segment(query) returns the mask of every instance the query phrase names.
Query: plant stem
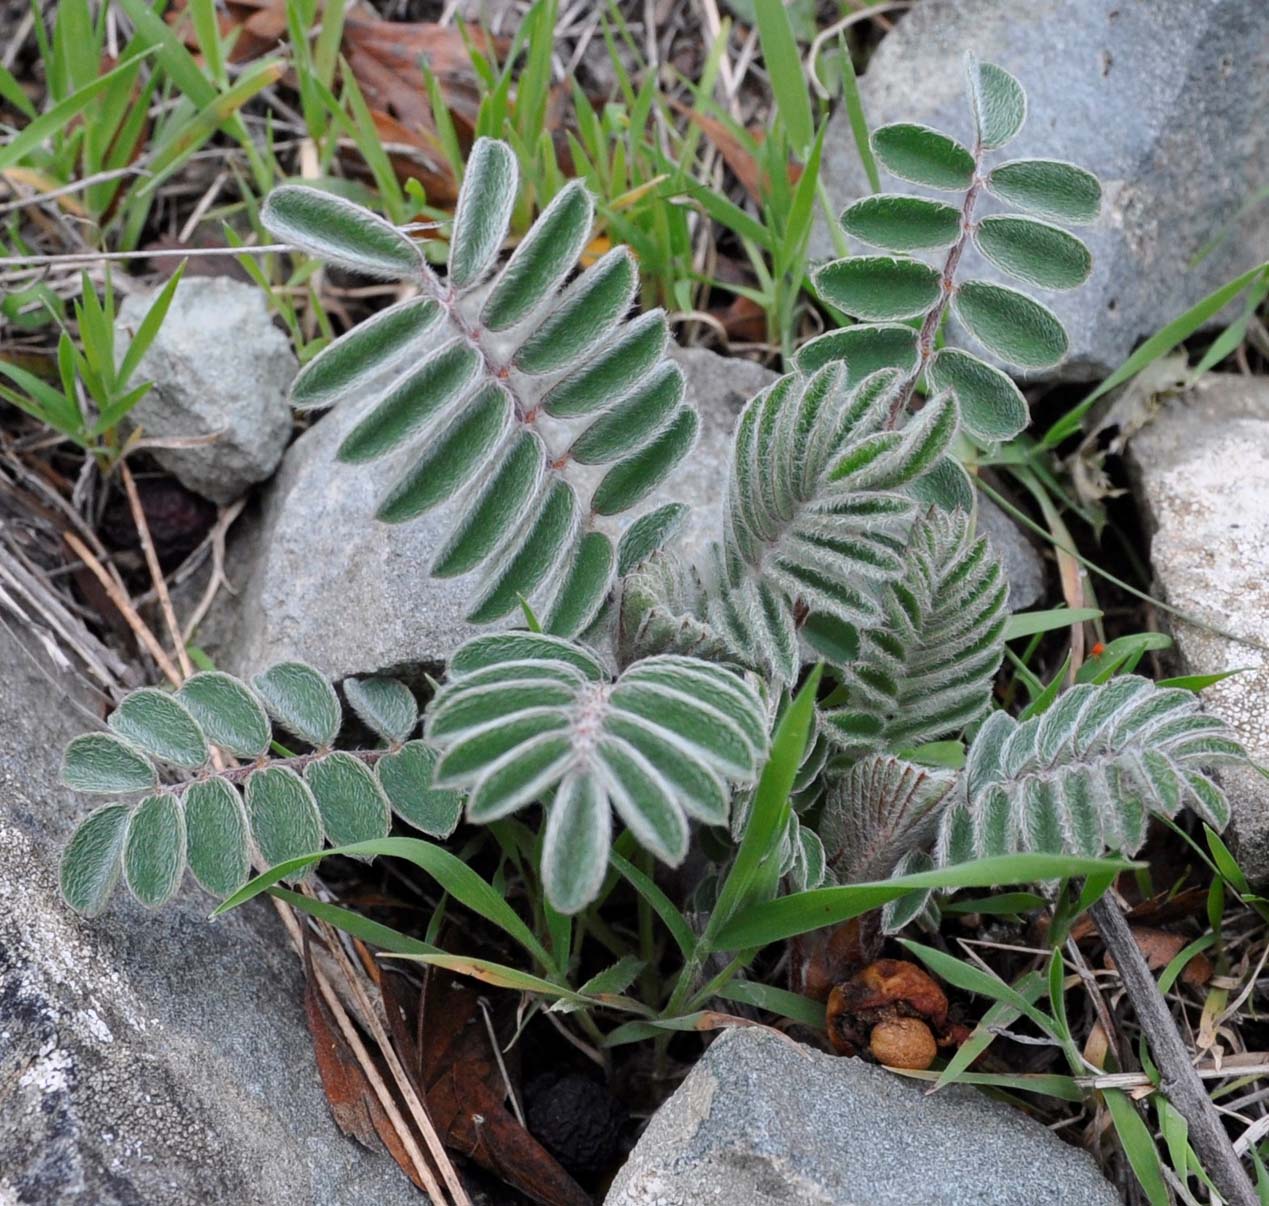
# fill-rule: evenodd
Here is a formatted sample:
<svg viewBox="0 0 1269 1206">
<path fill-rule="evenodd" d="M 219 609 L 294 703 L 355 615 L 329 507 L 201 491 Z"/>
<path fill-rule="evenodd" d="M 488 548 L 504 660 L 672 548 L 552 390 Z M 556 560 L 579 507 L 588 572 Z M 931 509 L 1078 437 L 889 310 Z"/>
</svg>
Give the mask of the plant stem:
<svg viewBox="0 0 1269 1206">
<path fill-rule="evenodd" d="M 954 291 L 955 274 L 973 229 L 972 218 L 975 203 L 982 186 L 979 174 L 984 150 L 981 144 L 976 142 L 973 150 L 974 168 L 973 178 L 963 200 L 961 212 L 961 233 L 949 251 L 943 266 L 940 296 L 934 307 L 926 313 L 918 335 L 918 359 L 917 364 L 892 408 L 888 426 L 893 429 L 909 405 L 919 380 L 933 355 L 936 336 Z"/>
<path fill-rule="evenodd" d="M 1213 1183 L 1231 1206 L 1258 1206 L 1259 1197 L 1229 1138 L 1218 1113 L 1192 1063 L 1191 1055 L 1174 1023 L 1165 1000 L 1124 917 L 1109 892 L 1091 906 L 1090 914 L 1114 962 L 1127 996 L 1148 1039 L 1160 1075 L 1162 1092 L 1187 1121 L 1189 1138 Z"/>
</svg>

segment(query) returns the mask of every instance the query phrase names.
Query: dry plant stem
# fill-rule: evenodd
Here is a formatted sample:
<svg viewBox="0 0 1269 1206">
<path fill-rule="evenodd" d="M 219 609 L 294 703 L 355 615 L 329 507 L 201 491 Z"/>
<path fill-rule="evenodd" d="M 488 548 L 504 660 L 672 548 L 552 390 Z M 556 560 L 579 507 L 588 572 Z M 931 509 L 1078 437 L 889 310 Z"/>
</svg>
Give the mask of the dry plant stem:
<svg viewBox="0 0 1269 1206">
<path fill-rule="evenodd" d="M 182 676 L 150 629 L 139 616 L 125 592 L 83 542 L 73 532 L 67 531 L 62 535 L 75 554 L 97 578 L 110 599 L 138 638 L 154 659 L 165 676 L 174 687 L 180 687 Z"/>
<path fill-rule="evenodd" d="M 177 621 L 164 575 L 159 563 L 134 477 L 125 460 L 119 462 L 120 474 L 146 562 L 152 579 L 166 627 L 173 644 L 183 679 L 189 677 L 193 671 Z"/>
<path fill-rule="evenodd" d="M 312 972 L 318 988 L 389 1119 L 411 1159 L 430 1198 L 435 1202 L 444 1204 L 445 1197 L 414 1136 L 407 1125 L 337 994 L 322 971 L 314 965 Z M 457 1201 L 467 1206 L 465 1195 Z"/>
<path fill-rule="evenodd" d="M 1166 1003 L 1120 909 L 1109 893 L 1093 904 L 1090 913 L 1118 971 L 1127 996 L 1146 1035 L 1160 1074 L 1162 1092 L 1188 1122 L 1189 1138 L 1213 1183 L 1231 1206 L 1258 1206 L 1259 1198 L 1223 1126 L 1217 1110 L 1192 1063 L 1191 1056 L 1174 1023 Z"/>
<path fill-rule="evenodd" d="M 918 335 L 918 363 L 894 404 L 890 416 L 889 427 L 894 428 L 910 404 L 918 382 L 934 352 L 936 335 L 954 292 L 956 271 L 972 232 L 972 215 L 982 181 L 979 175 L 984 148 L 977 142 L 973 148 L 974 174 L 971 184 L 964 197 L 961 213 L 961 233 L 949 251 L 942 270 L 941 293 L 938 303 L 926 314 Z"/>
<path fill-rule="evenodd" d="M 347 982 L 415 1122 L 457 1206 L 471 1206 L 470 1201 L 436 1131 L 426 1107 L 415 1090 L 413 1081 L 402 1064 L 376 1009 L 341 943 L 329 925 L 319 922 L 319 927 Z M 440 1201 L 439 1190 L 429 1187 L 429 1192 Z"/>
</svg>

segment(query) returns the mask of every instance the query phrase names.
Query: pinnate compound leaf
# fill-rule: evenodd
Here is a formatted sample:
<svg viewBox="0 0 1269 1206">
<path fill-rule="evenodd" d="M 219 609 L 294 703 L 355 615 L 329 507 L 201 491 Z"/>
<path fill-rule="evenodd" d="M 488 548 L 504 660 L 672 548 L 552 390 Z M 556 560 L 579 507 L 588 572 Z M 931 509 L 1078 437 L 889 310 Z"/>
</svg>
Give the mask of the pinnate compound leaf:
<svg viewBox="0 0 1269 1206">
<path fill-rule="evenodd" d="M 375 777 L 361 760 L 346 752 L 335 752 L 310 762 L 304 769 L 304 780 L 316 801 L 326 835 L 334 846 L 342 846 L 388 836 L 390 820 L 388 803 Z"/>
<path fill-rule="evenodd" d="M 689 509 L 684 503 L 669 503 L 643 515 L 631 523 L 622 535 L 617 548 L 617 573 L 623 576 L 666 544 L 680 529 Z"/>
<path fill-rule="evenodd" d="M 830 873 L 837 883 L 854 883 L 885 879 L 909 853 L 929 843 L 936 831 L 941 810 L 955 783 L 955 774 L 914 765 L 892 755 L 874 754 L 857 761 L 843 777 L 832 782 L 825 802 L 818 831 Z"/>
<path fill-rule="evenodd" d="M 319 851 L 322 847 L 322 824 L 317 804 L 310 789 L 294 771 L 286 767 L 273 766 L 253 771 L 246 781 L 245 804 L 254 843 L 266 865 L 270 866 Z"/>
<path fill-rule="evenodd" d="M 874 155 L 889 172 L 905 180 L 948 191 L 964 191 L 971 185 L 975 167 L 973 155 L 963 146 L 949 137 L 926 126 L 910 123 L 900 123 L 880 127 L 871 135 Z"/>
<path fill-rule="evenodd" d="M 279 238 L 324 261 L 377 277 L 393 279 L 417 277 L 421 269 L 421 257 L 414 243 L 392 225 L 363 207 L 338 196 L 305 186 L 285 185 L 274 189 L 266 199 L 260 216 L 264 226 Z"/>
<path fill-rule="evenodd" d="M 999 148 L 1016 136 L 1026 119 L 1027 107 L 1025 92 L 1015 77 L 995 64 L 980 62 L 970 54 L 966 62 L 967 82 L 979 142 L 984 149 L 990 150 Z"/>
<path fill-rule="evenodd" d="M 454 339 L 427 357 L 416 367 L 402 375 L 383 398 L 353 428 L 341 443 L 336 456 L 343 462 L 360 463 L 376 459 L 400 446 L 438 414 L 473 383 L 479 366 L 479 354 L 464 340 Z"/>
<path fill-rule="evenodd" d="M 400 750 L 385 755 L 376 762 L 375 774 L 380 786 L 396 814 L 412 826 L 434 837 L 447 838 L 453 833 L 461 817 L 463 797 L 460 792 L 435 788 L 433 784 L 433 774 L 438 754 L 421 739 L 405 743 Z"/>
<path fill-rule="evenodd" d="M 569 642 L 542 634 L 511 633 L 470 641 L 452 659 L 449 677 L 428 712 L 427 737 L 442 753 L 434 774 L 438 786 L 469 790 L 468 816 L 472 821 L 505 815 L 536 800 L 548 801 L 548 851 L 544 851 L 544 877 L 555 908 L 575 910 L 587 904 L 604 876 L 609 820 L 597 817 L 598 808 L 615 809 L 640 842 L 665 862 L 677 863 L 686 854 L 689 806 L 714 814 L 727 806 L 726 781 L 747 781 L 755 775 L 766 745 L 765 713 L 754 691 L 727 670 L 690 658 L 659 657 L 642 660 L 613 683 L 589 654 Z M 593 854 L 596 862 L 572 866 L 577 850 Z"/>
<path fill-rule="evenodd" d="M 558 418 L 569 418 L 591 413 L 607 405 L 641 379 L 662 358 L 668 339 L 668 330 L 664 312 L 658 309 L 649 312 L 629 322 L 607 346 L 570 373 L 547 393 L 542 405 L 547 413 Z"/>
<path fill-rule="evenodd" d="M 146 756 L 132 745 L 113 735 L 104 733 L 90 733 L 74 738 L 66 747 L 60 777 L 64 785 L 74 790 L 102 794 L 136 793 L 154 788 L 158 782 L 156 769 Z"/>
<path fill-rule="evenodd" d="M 808 377 L 827 364 L 841 361 L 847 371 L 847 384 L 853 387 L 873 373 L 886 368 L 897 368 L 907 375 L 915 371 L 918 361 L 917 332 L 911 327 L 900 324 L 857 324 L 831 331 L 806 342 L 797 352 L 795 358 L 796 368 Z"/>
<path fill-rule="evenodd" d="M 185 789 L 183 798 L 189 867 L 199 884 L 210 893 L 221 899 L 231 895 L 246 882 L 250 868 L 248 830 L 242 803 L 235 789 L 222 779 L 214 777 L 192 783 Z"/>
<path fill-rule="evenodd" d="M 978 223 L 974 236 L 976 244 L 986 258 L 1013 277 L 1041 287 L 1053 289 L 1073 289 L 1084 283 L 1092 270 L 1092 255 L 1081 240 L 1056 226 L 1033 219 L 1009 216 L 989 216 Z"/>
<path fill-rule="evenodd" d="M 841 214 L 841 224 L 847 234 L 866 243 L 892 251 L 902 252 L 947 246 L 956 241 L 961 232 L 961 213 L 956 207 L 924 197 L 890 194 L 878 194 L 858 200 Z"/>
<path fill-rule="evenodd" d="M 122 855 L 131 809 L 127 804 L 111 803 L 94 810 L 77 828 L 62 856 L 59 878 L 62 895 L 72 909 L 84 916 L 93 917 L 101 913 L 120 877 Z"/>
<path fill-rule="evenodd" d="M 1095 175 L 1072 164 L 1056 160 L 1027 159 L 1010 161 L 993 169 L 986 180 L 988 190 L 1003 201 L 1034 214 L 1056 221 L 1078 224 L 1093 222 L 1099 216 L 1101 205 L 1101 186 Z"/>
<path fill-rule="evenodd" d="M 362 394 L 379 377 L 400 364 L 406 356 L 422 348 L 425 336 L 435 328 L 441 316 L 440 307 L 433 299 L 413 298 L 381 311 L 347 332 L 325 348 L 302 368 L 293 381 L 289 394 L 290 404 L 300 411 L 330 406 L 347 396 Z"/>
<path fill-rule="evenodd" d="M 157 907 L 170 899 L 179 885 L 186 859 L 186 831 L 181 805 L 172 794 L 163 793 L 147 797 L 137 806 L 129 819 L 124 847 L 123 864 L 125 879 L 134 897 L 145 907 Z"/>
<path fill-rule="evenodd" d="M 1060 322 L 1048 309 L 1019 291 L 982 281 L 969 281 L 959 286 L 953 300 L 954 311 L 969 333 L 987 350 L 1007 362 L 1026 368 L 1045 368 L 1060 362 L 1068 351 L 1068 338 Z"/>
<path fill-rule="evenodd" d="M 1003 712 L 992 713 L 970 747 L 958 803 L 944 815 L 935 854 L 942 864 L 964 861 L 983 851 L 1006 854 L 1021 850 L 1085 853 L 1109 848 L 1131 855 L 1144 843 L 1150 814 L 1172 816 L 1187 804 L 1211 824 L 1222 825 L 1229 815 L 1224 795 L 1204 773 L 1204 768 L 1245 761 L 1245 754 L 1221 721 L 1201 713 L 1193 692 L 1159 687 L 1139 676 L 1121 675 L 1104 684 L 1080 683 L 1061 694 L 1045 713 L 1020 722 Z"/>
<path fill-rule="evenodd" d="M 699 418 L 694 408 L 686 405 L 680 407 L 665 427 L 650 441 L 611 468 L 597 487 L 591 499 L 591 509 L 602 515 L 616 514 L 631 508 L 659 485 L 689 453 L 695 444 L 699 429 Z"/>
<path fill-rule="evenodd" d="M 859 631 L 859 653 L 839 674 L 846 701 L 821 713 L 824 734 L 848 756 L 858 758 L 870 753 L 895 753 L 953 735 L 988 712 L 992 683 L 1003 657 L 1008 588 L 1002 565 L 985 538 L 975 540 L 971 518 L 966 511 L 934 511 L 921 516 L 912 531 L 906 552 L 904 575 L 886 586 L 883 621 Z"/>
<path fill-rule="evenodd" d="M 463 181 L 455 211 L 449 258 L 449 284 L 460 293 L 478 283 L 492 265 L 507 234 L 518 186 L 518 168 L 514 153 L 505 142 L 481 136 L 474 144 L 465 168 Z"/>
<path fill-rule="evenodd" d="M 397 745 L 406 741 L 416 728 L 419 718 L 417 701 L 407 686 L 398 680 L 386 678 L 348 678 L 343 685 L 346 698 L 355 715 L 369 728 L 389 744 Z"/>
<path fill-rule="evenodd" d="M 236 757 L 243 758 L 256 758 L 267 752 L 272 733 L 268 715 L 256 694 L 239 680 L 223 672 L 208 671 L 197 673 L 186 680 L 177 693 L 177 697 L 199 725 L 210 742 Z"/>
<path fill-rule="evenodd" d="M 565 291 L 556 305 L 515 353 L 514 366 L 526 374 L 544 374 L 567 368 L 602 342 L 631 306 L 637 284 L 637 273 L 632 255 L 626 247 L 613 249 L 587 270 Z"/>
<path fill-rule="evenodd" d="M 342 719 L 342 710 L 333 687 L 327 678 L 308 664 L 295 661 L 276 664 L 254 678 L 253 683 L 273 718 L 288 731 L 315 748 L 327 747 L 336 739 Z"/>
<path fill-rule="evenodd" d="M 1029 418 L 1026 402 L 1021 392 L 1007 375 L 967 352 L 945 347 L 936 353 L 927 369 L 927 381 L 934 392 L 951 391 L 958 401 L 962 425 L 976 440 L 986 443 L 1010 440 L 1025 428 Z"/>
<path fill-rule="evenodd" d="M 593 214 L 593 202 L 589 192 L 581 181 L 573 181 L 562 188 L 531 228 L 496 281 L 481 311 L 481 325 L 492 331 L 505 330 L 526 318 L 555 291 L 576 264 L 589 235 Z"/>
<path fill-rule="evenodd" d="M 941 277 L 937 270 L 917 260 L 884 256 L 860 256 L 832 262 L 814 274 L 815 287 L 826 301 L 853 316 L 870 321 L 882 321 L 914 317 L 924 313 L 938 302 L 941 292 Z"/>
<path fill-rule="evenodd" d="M 155 688 L 144 688 L 128 694 L 107 720 L 109 727 L 122 738 L 157 760 L 186 769 L 194 769 L 205 764 L 210 754 L 204 734 L 190 713 L 175 696 Z"/>
</svg>

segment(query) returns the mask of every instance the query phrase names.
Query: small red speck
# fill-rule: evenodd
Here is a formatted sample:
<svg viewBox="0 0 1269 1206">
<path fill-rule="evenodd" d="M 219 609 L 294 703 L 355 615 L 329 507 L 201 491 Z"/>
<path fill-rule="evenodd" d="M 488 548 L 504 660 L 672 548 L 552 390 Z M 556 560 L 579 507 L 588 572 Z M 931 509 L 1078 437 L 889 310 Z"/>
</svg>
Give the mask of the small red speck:
<svg viewBox="0 0 1269 1206">
<path fill-rule="evenodd" d="M 1100 642 L 1096 642 L 1091 649 L 1091 656 L 1095 657 L 1101 655 L 1105 650 L 1105 645 Z"/>
</svg>

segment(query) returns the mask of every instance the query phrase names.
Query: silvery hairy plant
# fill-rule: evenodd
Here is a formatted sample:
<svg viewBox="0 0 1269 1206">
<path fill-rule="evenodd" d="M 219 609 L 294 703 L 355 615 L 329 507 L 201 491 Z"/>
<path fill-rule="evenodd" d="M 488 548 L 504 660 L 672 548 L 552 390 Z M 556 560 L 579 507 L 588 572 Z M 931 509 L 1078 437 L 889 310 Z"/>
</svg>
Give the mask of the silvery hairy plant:
<svg viewBox="0 0 1269 1206">
<path fill-rule="evenodd" d="M 414 694 L 392 679 L 346 680 L 342 694 L 377 748 L 336 751 L 344 713 L 335 686 L 313 667 L 285 662 L 245 683 L 221 673 L 196 674 L 174 693 L 148 687 L 125 698 L 102 732 L 79 737 L 67 750 L 63 780 L 75 790 L 126 797 L 95 810 L 75 833 L 62 863 L 63 892 L 77 910 L 100 911 L 120 876 L 145 905 L 170 898 L 187 866 L 208 891 L 226 897 L 258 866 L 386 835 L 393 816 L 433 836 L 542 804 L 541 880 L 553 906 L 572 914 L 595 899 L 606 874 L 614 813 L 644 848 L 669 865 L 685 858 L 692 821 L 741 832 L 774 725 L 809 661 L 828 665 L 787 828 L 771 856 L 794 888 L 885 877 L 901 868 L 1019 850 L 1088 854 L 1139 849 L 1148 817 L 1189 806 L 1220 827 L 1228 806 L 1206 768 L 1243 755 L 1218 722 L 1199 713 L 1194 695 L 1130 677 L 1069 689 L 1045 712 L 1020 722 L 991 708 L 992 685 L 1003 656 L 1007 587 L 997 555 L 974 531 L 974 491 L 959 450 L 1011 440 L 1027 425 L 1026 401 L 1000 366 L 940 340 L 948 313 L 993 360 L 1036 369 L 1063 357 L 1067 337 L 1051 311 L 1022 291 L 957 275 L 970 242 L 1005 273 L 1039 289 L 1074 288 L 1089 274 L 1088 249 L 1059 225 L 1096 218 L 1101 188 L 1085 170 L 1049 159 L 985 160 L 1019 132 L 1027 111 L 1021 86 L 997 66 L 968 62 L 972 147 L 916 124 L 884 126 L 872 135 L 876 158 L 893 176 L 960 199 L 886 193 L 856 201 L 840 217 L 846 235 L 884 251 L 823 264 L 813 278 L 823 299 L 860 321 L 807 342 L 790 372 L 748 402 L 736 425 L 718 539 L 689 563 L 673 547 L 681 504 L 637 510 L 691 451 L 698 424 L 659 311 L 631 318 L 636 265 L 622 247 L 577 273 L 590 237 L 594 203 L 580 182 L 565 185 L 502 264 L 517 183 L 515 157 L 505 144 L 481 138 L 472 150 L 449 237 L 448 274 L 438 277 L 409 237 L 363 208 L 315 189 L 285 186 L 268 197 L 264 221 L 278 236 L 336 266 L 402 281 L 411 295 L 340 337 L 304 367 L 291 388 L 295 407 L 356 406 L 356 420 L 337 455 L 352 465 L 389 460 L 378 518 L 403 524 L 446 502 L 456 518 L 429 573 L 474 575 L 472 622 L 503 621 L 528 600 L 542 628 L 480 634 L 455 652 L 422 724 Z M 969 737 L 964 771 L 921 765 L 921 746 Z M 274 724 L 309 750 L 270 759 Z M 976 213 L 985 193 L 1030 215 Z M 895 927 L 924 907 L 919 899 L 887 910 Z"/>
</svg>

